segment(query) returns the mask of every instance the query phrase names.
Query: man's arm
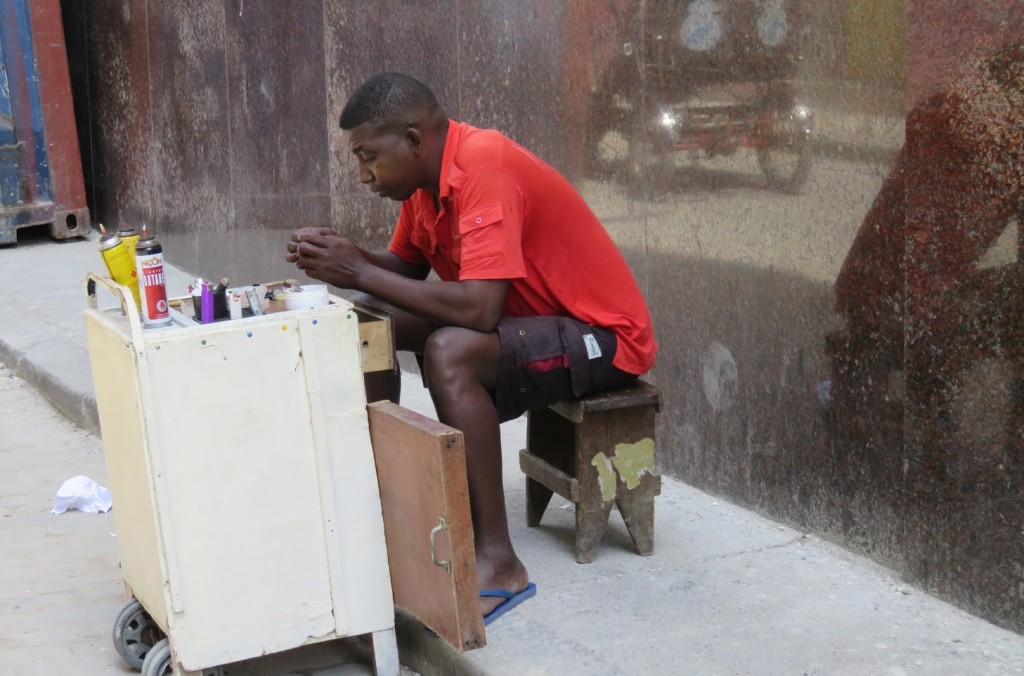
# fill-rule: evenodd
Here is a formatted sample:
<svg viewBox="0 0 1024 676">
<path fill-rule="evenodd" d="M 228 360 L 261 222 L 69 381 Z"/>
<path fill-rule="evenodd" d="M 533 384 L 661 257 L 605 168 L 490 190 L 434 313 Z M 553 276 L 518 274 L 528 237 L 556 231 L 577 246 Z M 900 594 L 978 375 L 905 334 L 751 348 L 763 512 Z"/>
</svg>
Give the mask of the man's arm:
<svg viewBox="0 0 1024 676">
<path fill-rule="evenodd" d="M 356 247 L 365 259 L 374 265 L 403 276 L 415 279 L 425 279 L 431 269 L 427 263 L 412 264 L 405 261 L 390 251 L 381 251 L 371 252 L 360 247 Z M 317 227 L 307 227 L 295 231 L 287 245 L 287 252 L 286 261 L 298 264 L 299 257 L 297 251 L 299 243 L 304 235 L 340 236 L 337 232 L 329 228 Z M 336 283 L 328 279 L 316 278 L 342 288 L 348 288 L 344 285 Z"/>
<path fill-rule="evenodd" d="M 483 332 L 492 332 L 501 316 L 508 280 L 471 280 L 459 282 L 425 281 L 429 266 L 408 264 L 391 252 L 375 253 L 364 252 L 343 236 L 330 231 L 308 232 L 299 231 L 293 237 L 294 242 L 289 244 L 288 260 L 293 262 L 309 276 L 339 287 L 362 291 L 438 325 L 463 327 Z"/>
<path fill-rule="evenodd" d="M 405 261 L 391 251 L 370 251 L 357 247 L 358 250 L 368 262 L 377 267 L 410 279 L 422 280 L 426 278 L 430 271 L 430 266 L 426 263 L 412 264 Z"/>
</svg>

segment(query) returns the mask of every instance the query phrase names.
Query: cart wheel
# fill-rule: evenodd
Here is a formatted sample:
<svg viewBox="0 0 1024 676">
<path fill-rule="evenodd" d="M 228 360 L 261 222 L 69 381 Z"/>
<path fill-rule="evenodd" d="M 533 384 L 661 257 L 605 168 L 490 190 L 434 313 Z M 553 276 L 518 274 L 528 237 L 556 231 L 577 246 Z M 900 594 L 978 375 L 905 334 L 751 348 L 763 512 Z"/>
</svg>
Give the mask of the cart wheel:
<svg viewBox="0 0 1024 676">
<path fill-rule="evenodd" d="M 132 668 L 137 670 L 141 669 L 144 661 L 153 646 L 163 637 L 163 633 L 142 606 L 137 599 L 132 599 L 122 606 L 115 619 L 113 629 L 113 643 L 116 651 Z"/>
<path fill-rule="evenodd" d="M 141 670 L 142 676 L 169 676 L 173 674 L 172 659 L 171 650 L 167 639 L 163 638 L 152 646 L 148 652 L 141 666 Z"/>
<path fill-rule="evenodd" d="M 809 176 L 811 165 L 811 154 L 810 139 L 813 129 L 811 112 L 804 106 L 794 103 L 790 108 L 776 112 L 773 116 L 769 138 L 757 150 L 758 162 L 765 175 L 767 184 L 770 189 L 794 194 L 798 193 Z"/>
</svg>

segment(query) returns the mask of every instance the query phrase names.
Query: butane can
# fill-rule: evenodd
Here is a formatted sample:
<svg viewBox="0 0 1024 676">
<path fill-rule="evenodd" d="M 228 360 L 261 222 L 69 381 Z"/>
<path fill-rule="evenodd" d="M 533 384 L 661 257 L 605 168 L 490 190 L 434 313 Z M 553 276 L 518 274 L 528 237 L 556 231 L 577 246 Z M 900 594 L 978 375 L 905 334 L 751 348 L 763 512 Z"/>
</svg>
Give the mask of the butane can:
<svg viewBox="0 0 1024 676">
<path fill-rule="evenodd" d="M 124 224 L 118 229 L 117 234 L 122 240 L 131 252 L 134 260 L 135 251 L 139 238 L 139 232 L 135 227 L 127 224 Z"/>
<path fill-rule="evenodd" d="M 171 322 L 166 291 L 162 247 L 158 241 L 149 233 L 148 228 L 144 225 L 136 249 L 136 262 L 142 302 L 141 309 L 143 324 L 148 327 L 163 326 Z"/>
<path fill-rule="evenodd" d="M 101 237 L 99 244 L 100 253 L 111 277 L 117 283 L 130 289 L 137 308 L 139 306 L 140 298 L 134 252 L 128 248 L 123 239 L 120 238 L 116 232 L 107 232 L 101 223 L 100 225 Z"/>
</svg>

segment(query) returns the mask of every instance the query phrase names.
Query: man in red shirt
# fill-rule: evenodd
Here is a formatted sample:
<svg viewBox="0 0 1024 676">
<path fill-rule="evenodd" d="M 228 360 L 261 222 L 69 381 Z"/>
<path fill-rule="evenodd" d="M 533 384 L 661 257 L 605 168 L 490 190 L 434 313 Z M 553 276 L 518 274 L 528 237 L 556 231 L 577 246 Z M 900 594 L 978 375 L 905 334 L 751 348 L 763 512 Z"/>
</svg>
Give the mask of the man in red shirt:
<svg viewBox="0 0 1024 676">
<path fill-rule="evenodd" d="M 294 232 L 287 257 L 312 278 L 362 292 L 394 315 L 397 349 L 416 352 L 440 421 L 464 433 L 482 612 L 487 623 L 536 592 L 510 541 L 502 485 L 499 423 L 545 405 L 627 385 L 652 367 L 656 348 L 649 311 L 629 268 L 605 230 L 569 182 L 550 166 L 500 133 L 450 121 L 429 88 L 407 75 L 387 73 L 370 78 L 352 95 L 339 122 L 358 161 L 360 180 L 379 196 L 403 202 L 388 251 L 369 253 L 329 229 L 306 228 Z M 388 380 L 367 378 L 367 399 L 398 401 L 399 374 L 384 374 Z M 440 280 L 426 279 L 432 269 Z"/>
</svg>

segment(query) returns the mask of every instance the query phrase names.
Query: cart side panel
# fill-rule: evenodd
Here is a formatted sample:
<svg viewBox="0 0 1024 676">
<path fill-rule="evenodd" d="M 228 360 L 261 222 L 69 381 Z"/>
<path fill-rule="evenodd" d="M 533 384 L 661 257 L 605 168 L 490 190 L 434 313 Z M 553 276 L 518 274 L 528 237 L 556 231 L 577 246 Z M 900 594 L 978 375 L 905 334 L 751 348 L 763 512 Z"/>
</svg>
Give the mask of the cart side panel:
<svg viewBox="0 0 1024 676">
<path fill-rule="evenodd" d="M 394 611 L 381 505 L 367 416 L 361 351 L 365 354 L 367 346 L 360 347 L 360 323 L 356 312 L 352 312 L 302 313 L 299 325 L 309 395 L 314 418 L 314 436 L 323 436 L 316 439 L 326 480 L 321 482 L 338 635 L 364 634 L 394 627 Z M 379 338 L 391 349 L 386 333 Z M 318 413 L 324 421 L 321 428 L 315 417 Z"/>
<path fill-rule="evenodd" d="M 310 404 L 295 318 L 270 316 L 154 335 L 147 343 L 146 355 L 153 406 L 146 412 L 157 490 L 157 507 L 167 563 L 171 608 L 169 637 L 183 667 L 196 670 L 297 647 L 312 640 L 333 636 L 334 624 Z"/>
<path fill-rule="evenodd" d="M 127 321 L 106 311 L 92 309 L 85 312 L 86 335 L 100 425 L 107 474 L 114 506 L 113 515 L 122 575 L 135 595 L 162 628 L 167 626 L 163 579 L 150 469 L 142 425 L 142 410 L 137 383 L 137 365 L 133 348 L 129 339 Z"/>
</svg>

